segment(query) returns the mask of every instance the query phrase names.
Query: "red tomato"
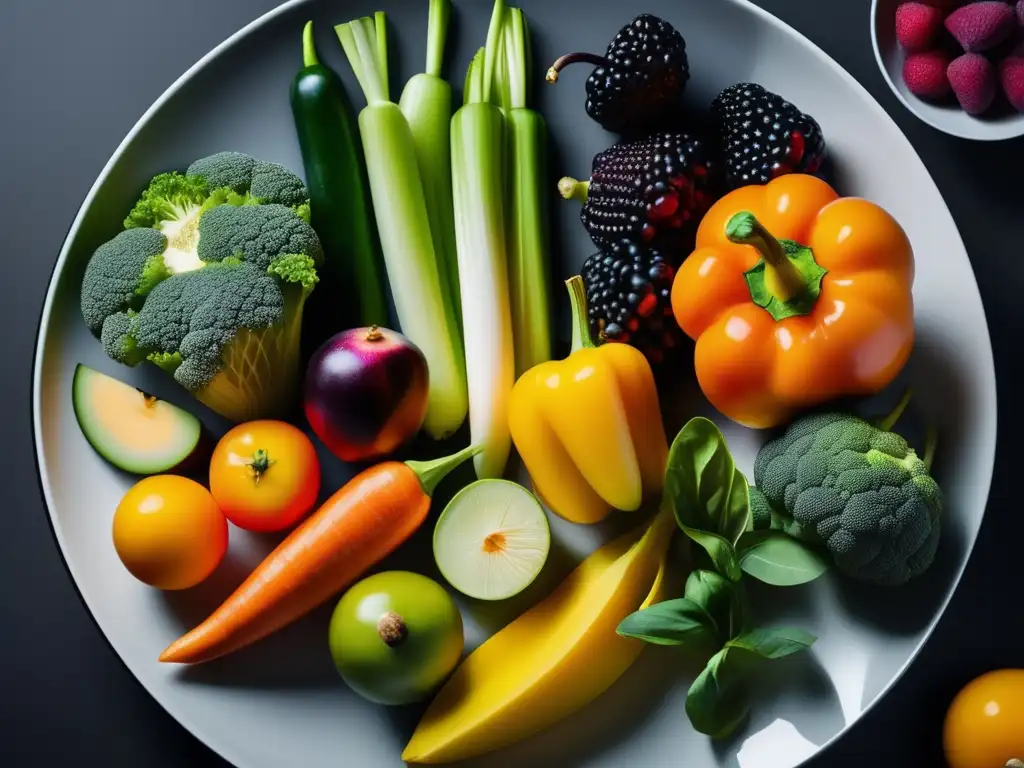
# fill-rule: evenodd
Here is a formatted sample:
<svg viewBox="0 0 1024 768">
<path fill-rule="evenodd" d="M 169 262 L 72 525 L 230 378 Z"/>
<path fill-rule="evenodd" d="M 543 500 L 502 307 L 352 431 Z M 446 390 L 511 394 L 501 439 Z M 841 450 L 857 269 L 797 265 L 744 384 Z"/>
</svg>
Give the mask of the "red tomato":
<svg viewBox="0 0 1024 768">
<path fill-rule="evenodd" d="M 214 450 L 210 466 L 210 490 L 219 507 L 230 521 L 242 529 L 259 532 L 279 531 L 292 526 L 311 512 L 316 502 L 320 486 L 320 466 L 313 443 L 301 430 L 284 421 L 261 420 L 238 425 L 225 434 Z"/>
</svg>

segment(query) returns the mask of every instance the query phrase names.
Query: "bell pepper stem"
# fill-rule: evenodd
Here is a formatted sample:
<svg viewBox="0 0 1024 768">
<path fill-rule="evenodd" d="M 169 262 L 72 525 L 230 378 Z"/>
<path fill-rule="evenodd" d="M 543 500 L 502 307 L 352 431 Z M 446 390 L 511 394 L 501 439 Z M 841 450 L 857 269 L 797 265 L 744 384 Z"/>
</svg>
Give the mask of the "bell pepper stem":
<svg viewBox="0 0 1024 768">
<path fill-rule="evenodd" d="M 438 484 L 452 471 L 464 462 L 482 451 L 482 446 L 472 445 L 455 454 L 431 461 L 406 461 L 406 465 L 416 474 L 426 495 L 431 497 Z"/>
<path fill-rule="evenodd" d="M 733 216 L 726 225 L 726 236 L 731 242 L 754 247 L 764 259 L 767 270 L 775 278 L 769 282 L 770 289 L 777 299 L 784 302 L 802 293 L 806 288 L 806 282 L 789 258 L 782 244 L 748 211 L 741 211 Z"/>
<path fill-rule="evenodd" d="M 587 302 L 586 287 L 582 277 L 577 274 L 566 281 L 566 285 L 569 292 L 572 317 L 572 340 L 571 353 L 587 348 L 595 348 L 590 329 Z"/>
</svg>

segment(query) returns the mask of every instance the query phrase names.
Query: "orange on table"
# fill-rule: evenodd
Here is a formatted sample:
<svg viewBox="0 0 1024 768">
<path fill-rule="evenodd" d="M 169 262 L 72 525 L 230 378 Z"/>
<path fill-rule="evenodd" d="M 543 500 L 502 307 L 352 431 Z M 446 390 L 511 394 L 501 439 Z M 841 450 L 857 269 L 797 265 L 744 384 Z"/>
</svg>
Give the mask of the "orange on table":
<svg viewBox="0 0 1024 768">
<path fill-rule="evenodd" d="M 171 475 L 157 475 L 140 480 L 124 496 L 116 509 L 113 521 L 113 538 L 115 549 L 125 567 L 139 580 L 153 587 L 164 590 L 179 590 L 194 586 L 206 579 L 223 559 L 228 543 L 227 521 L 209 492 L 200 484 L 187 478 Z"/>
<path fill-rule="evenodd" d="M 314 445 L 304 432 L 287 422 L 271 420 L 259 420 L 238 425 L 225 434 L 216 447 L 211 458 L 209 479 L 211 494 L 229 521 L 246 530 L 261 532 L 279 531 L 289 527 L 308 515 L 315 506 L 320 488 L 320 466 Z"/>
<path fill-rule="evenodd" d="M 968 683 L 957 695 L 948 709 L 944 726 L 944 750 L 950 768 L 1003 768 L 1015 760 L 1024 762 L 1024 669 L 1002 669 L 989 672 Z"/>
</svg>

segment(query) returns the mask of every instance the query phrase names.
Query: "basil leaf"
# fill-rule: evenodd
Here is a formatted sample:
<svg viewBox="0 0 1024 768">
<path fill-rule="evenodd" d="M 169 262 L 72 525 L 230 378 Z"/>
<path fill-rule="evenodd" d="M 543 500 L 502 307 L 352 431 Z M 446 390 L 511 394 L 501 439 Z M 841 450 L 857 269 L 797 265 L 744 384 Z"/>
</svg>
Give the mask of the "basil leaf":
<svg viewBox="0 0 1024 768">
<path fill-rule="evenodd" d="M 744 652 L 726 646 L 713 656 L 689 689 L 686 702 L 686 713 L 695 730 L 716 739 L 724 738 L 731 734 L 746 717 L 750 707 L 748 687 L 745 678 L 745 665 L 742 658 Z"/>
<path fill-rule="evenodd" d="M 817 639 L 803 630 L 791 628 L 755 629 L 729 641 L 708 663 L 689 689 L 686 704 L 687 714 L 695 730 L 717 739 L 727 737 L 739 726 L 749 711 L 749 676 L 767 659 L 778 659 L 807 649 Z"/>
<path fill-rule="evenodd" d="M 716 570 L 731 581 L 737 582 L 743 577 L 738 556 L 734 547 L 730 542 L 718 535 L 710 532 L 681 525 L 683 532 L 707 552 Z"/>
<path fill-rule="evenodd" d="M 725 647 L 741 649 L 754 654 L 764 659 L 779 659 L 806 650 L 815 642 L 817 638 L 803 630 L 795 628 L 759 628 L 747 632 L 742 635 L 727 642 Z"/>
<path fill-rule="evenodd" d="M 619 625 L 616 631 L 621 636 L 635 638 L 654 644 L 675 646 L 714 640 L 716 633 L 713 618 L 700 606 L 687 598 L 679 598 L 655 604 L 627 616 Z"/>
<path fill-rule="evenodd" d="M 677 435 L 671 447 L 668 459 L 665 482 L 665 494 L 682 529 L 693 538 L 690 530 L 713 534 L 734 545 L 748 526 L 750 515 L 749 486 L 744 476 L 736 467 L 723 435 L 714 423 L 702 416 L 690 420 Z"/>
<path fill-rule="evenodd" d="M 817 552 L 781 531 L 765 530 L 746 533 L 741 537 L 738 548 L 740 566 L 744 572 L 767 584 L 784 587 L 805 584 L 821 576 L 828 568 L 828 562 Z"/>
<path fill-rule="evenodd" d="M 705 610 L 714 621 L 718 633 L 720 644 L 744 631 L 747 613 L 746 599 L 740 584 L 735 584 L 714 571 L 699 569 L 691 572 L 684 587 L 684 596 Z"/>
</svg>

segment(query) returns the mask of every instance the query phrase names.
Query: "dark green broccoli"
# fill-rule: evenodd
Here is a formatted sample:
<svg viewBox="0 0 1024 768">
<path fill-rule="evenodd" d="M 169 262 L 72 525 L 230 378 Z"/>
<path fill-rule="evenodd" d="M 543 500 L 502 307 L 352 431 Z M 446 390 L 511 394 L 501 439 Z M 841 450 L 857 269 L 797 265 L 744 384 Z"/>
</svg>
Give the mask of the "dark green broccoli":
<svg viewBox="0 0 1024 768">
<path fill-rule="evenodd" d="M 255 197 L 265 202 L 272 202 L 291 207 L 297 207 L 308 203 L 309 195 L 304 182 L 288 169 L 278 163 L 258 162 L 253 171 L 250 193 Z"/>
<path fill-rule="evenodd" d="M 80 300 L 83 317 L 93 334 L 99 334 L 107 317 L 112 314 L 139 307 L 148 293 L 161 281 L 170 275 L 162 259 L 167 239 L 158 231 L 151 229 L 131 229 L 122 232 L 97 249 L 86 268 Z"/>
<path fill-rule="evenodd" d="M 900 585 L 925 572 L 932 564 L 938 547 L 943 500 L 940 488 L 929 472 L 935 443 L 931 438 L 923 459 L 891 428 L 906 404 L 906 399 L 892 416 L 876 424 L 846 413 L 826 413 L 807 416 L 795 422 L 782 436 L 764 445 L 755 460 L 751 505 L 754 528 L 780 528 L 795 538 L 827 549 L 840 571 L 857 580 L 884 586 Z"/>
<path fill-rule="evenodd" d="M 303 182 L 285 168 L 237 153 L 223 153 L 195 162 L 185 174 L 170 172 L 156 177 L 125 221 L 126 230 L 96 250 L 86 269 L 81 294 L 83 317 L 110 357 L 129 366 L 148 360 L 163 369 L 212 409 L 235 421 L 279 414 L 290 406 L 299 373 L 299 345 L 304 302 L 317 281 L 316 269 L 323 256 L 320 241 L 308 221 L 308 200 Z"/>
<path fill-rule="evenodd" d="M 245 207 L 272 204 L 285 206 L 292 210 L 292 217 L 310 222 L 308 191 L 300 178 L 279 164 L 265 162 L 238 152 L 223 152 L 199 160 L 192 164 L 184 174 L 174 171 L 160 174 L 154 178 L 124 222 L 125 229 L 152 228 L 162 233 L 168 239 L 163 259 L 169 272 L 181 273 L 202 267 L 198 249 L 201 236 L 200 223 L 207 213 L 221 206 Z"/>
<path fill-rule="evenodd" d="M 226 204 L 213 209 L 200 219 L 198 254 L 199 259 L 206 263 L 217 262 L 233 257 L 238 257 L 263 269 L 267 269 L 272 261 L 282 254 L 306 254 L 319 261 L 323 255 L 319 239 L 310 225 L 296 215 L 293 209 L 282 205 L 270 205 L 235 207 Z"/>
<path fill-rule="evenodd" d="M 308 202 L 309 196 L 304 182 L 296 175 L 282 165 L 259 160 L 238 152 L 221 152 L 194 162 L 186 171 L 186 176 L 200 179 L 211 189 L 226 187 L 240 194 L 249 194 L 263 203 L 275 203 L 295 208 Z"/>
<path fill-rule="evenodd" d="M 213 188 L 224 187 L 230 188 L 239 194 L 248 191 L 252 182 L 254 168 L 258 161 L 254 158 L 242 153 L 226 151 L 214 154 L 196 161 L 186 169 L 186 175 L 202 179 L 204 183 Z"/>
<path fill-rule="evenodd" d="M 100 338 L 105 353 L 114 360 L 123 364 L 131 366 L 137 365 L 145 360 L 148 352 L 139 348 L 132 334 L 135 314 L 132 310 L 126 312 L 118 312 L 107 317 L 103 324 Z"/>
<path fill-rule="evenodd" d="M 155 287 L 138 313 L 111 315 L 103 327 L 103 343 L 109 355 L 130 365 L 147 358 L 162 368 L 206 405 L 235 421 L 280 414 L 290 405 L 295 386 L 303 305 L 317 280 L 315 263 L 307 254 L 283 255 L 265 271 L 252 264 L 231 260 L 172 277 Z"/>
</svg>

